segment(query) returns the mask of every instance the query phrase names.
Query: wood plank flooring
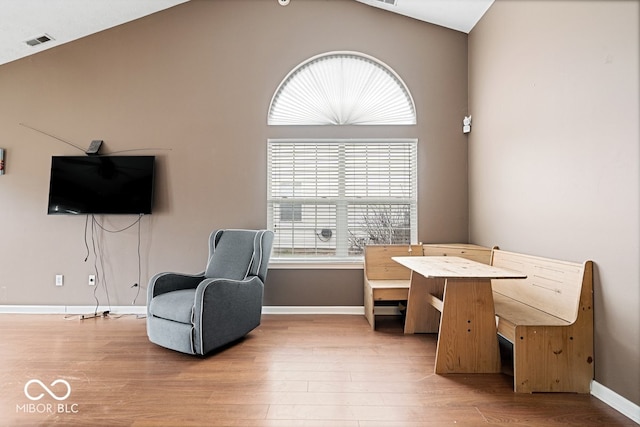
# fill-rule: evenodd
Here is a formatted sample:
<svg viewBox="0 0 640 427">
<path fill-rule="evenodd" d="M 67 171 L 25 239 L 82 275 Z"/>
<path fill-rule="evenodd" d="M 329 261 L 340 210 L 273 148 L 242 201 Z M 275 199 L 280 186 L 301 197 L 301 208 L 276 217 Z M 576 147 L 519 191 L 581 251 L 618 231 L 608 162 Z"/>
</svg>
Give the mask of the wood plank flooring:
<svg viewBox="0 0 640 427">
<path fill-rule="evenodd" d="M 502 374 L 441 376 L 433 374 L 436 342 L 436 335 L 404 335 L 401 323 L 395 318 L 377 320 L 377 331 L 372 331 L 363 316 L 265 315 L 261 326 L 238 343 L 205 358 L 185 355 L 156 346 L 147 340 L 145 320 L 130 316 L 66 321 L 62 316 L 24 315 L 0 315 L 0 426 L 147 426 L 346 427 L 490 426 L 495 425 L 540 426 L 636 426 L 633 422 L 590 395 L 562 394 L 513 394 L 511 377 Z"/>
</svg>

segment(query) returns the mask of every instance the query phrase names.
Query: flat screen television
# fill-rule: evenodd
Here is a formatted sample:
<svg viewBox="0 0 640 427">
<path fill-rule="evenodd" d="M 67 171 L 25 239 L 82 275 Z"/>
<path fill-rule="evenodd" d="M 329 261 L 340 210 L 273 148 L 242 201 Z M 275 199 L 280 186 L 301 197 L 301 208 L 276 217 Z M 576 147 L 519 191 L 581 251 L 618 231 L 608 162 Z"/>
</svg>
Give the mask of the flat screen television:
<svg viewBox="0 0 640 427">
<path fill-rule="evenodd" d="M 155 156 L 52 156 L 48 208 L 48 214 L 148 214 L 152 213 L 154 178 Z"/>
</svg>

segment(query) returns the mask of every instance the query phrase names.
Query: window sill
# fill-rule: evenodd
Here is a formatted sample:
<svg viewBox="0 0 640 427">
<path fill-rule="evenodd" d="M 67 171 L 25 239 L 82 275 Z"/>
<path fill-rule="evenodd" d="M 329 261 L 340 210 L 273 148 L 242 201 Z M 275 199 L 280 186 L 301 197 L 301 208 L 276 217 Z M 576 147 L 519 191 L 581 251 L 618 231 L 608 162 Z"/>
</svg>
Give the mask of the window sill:
<svg viewBox="0 0 640 427">
<path fill-rule="evenodd" d="M 363 269 L 363 258 L 350 258 L 338 260 L 330 259 L 323 259 L 283 258 L 272 258 L 269 262 L 269 269 L 340 269 Z"/>
</svg>

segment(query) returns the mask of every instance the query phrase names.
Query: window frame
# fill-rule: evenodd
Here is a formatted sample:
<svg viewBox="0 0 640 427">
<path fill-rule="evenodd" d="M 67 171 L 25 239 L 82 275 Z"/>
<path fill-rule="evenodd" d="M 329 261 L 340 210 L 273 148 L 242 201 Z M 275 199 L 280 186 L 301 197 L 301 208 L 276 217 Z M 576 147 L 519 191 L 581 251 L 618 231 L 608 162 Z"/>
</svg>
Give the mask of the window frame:
<svg viewBox="0 0 640 427">
<path fill-rule="evenodd" d="M 368 145 L 384 145 L 403 144 L 410 151 L 408 168 L 410 184 L 409 197 L 390 196 L 384 197 L 359 197 L 355 202 L 353 197 L 346 197 L 344 193 L 344 184 L 340 185 L 342 193 L 336 198 L 327 199 L 322 197 L 318 198 L 318 204 L 326 204 L 339 200 L 343 209 L 342 218 L 337 217 L 341 214 L 336 213 L 335 239 L 340 241 L 344 252 L 340 253 L 337 247 L 335 255 L 318 255 L 282 256 L 277 254 L 276 243 L 274 245 L 274 253 L 271 258 L 275 266 L 297 268 L 313 267 L 320 265 L 331 266 L 327 268 L 362 268 L 363 254 L 348 255 L 349 246 L 347 233 L 350 229 L 348 222 L 347 206 L 372 206 L 378 204 L 385 206 L 408 205 L 409 219 L 409 243 L 416 244 L 418 232 L 418 138 L 272 138 L 267 140 L 267 227 L 278 234 L 277 225 L 280 212 L 274 212 L 274 205 L 283 200 L 291 201 L 295 203 L 313 203 L 314 198 L 290 199 L 275 196 L 273 186 L 273 159 L 272 144 L 332 144 L 345 146 Z M 347 174 L 347 166 L 341 164 L 339 174 Z M 293 242 L 292 248 L 296 246 Z"/>
</svg>

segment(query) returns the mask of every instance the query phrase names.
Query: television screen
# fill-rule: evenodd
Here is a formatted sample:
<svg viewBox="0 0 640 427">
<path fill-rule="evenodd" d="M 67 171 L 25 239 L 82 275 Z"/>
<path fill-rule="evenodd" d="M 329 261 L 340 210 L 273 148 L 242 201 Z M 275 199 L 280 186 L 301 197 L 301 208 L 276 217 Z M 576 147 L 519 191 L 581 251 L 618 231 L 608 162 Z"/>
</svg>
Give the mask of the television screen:
<svg viewBox="0 0 640 427">
<path fill-rule="evenodd" d="M 52 156 L 48 209 L 48 214 L 150 214 L 152 210 L 155 156 Z"/>
</svg>

